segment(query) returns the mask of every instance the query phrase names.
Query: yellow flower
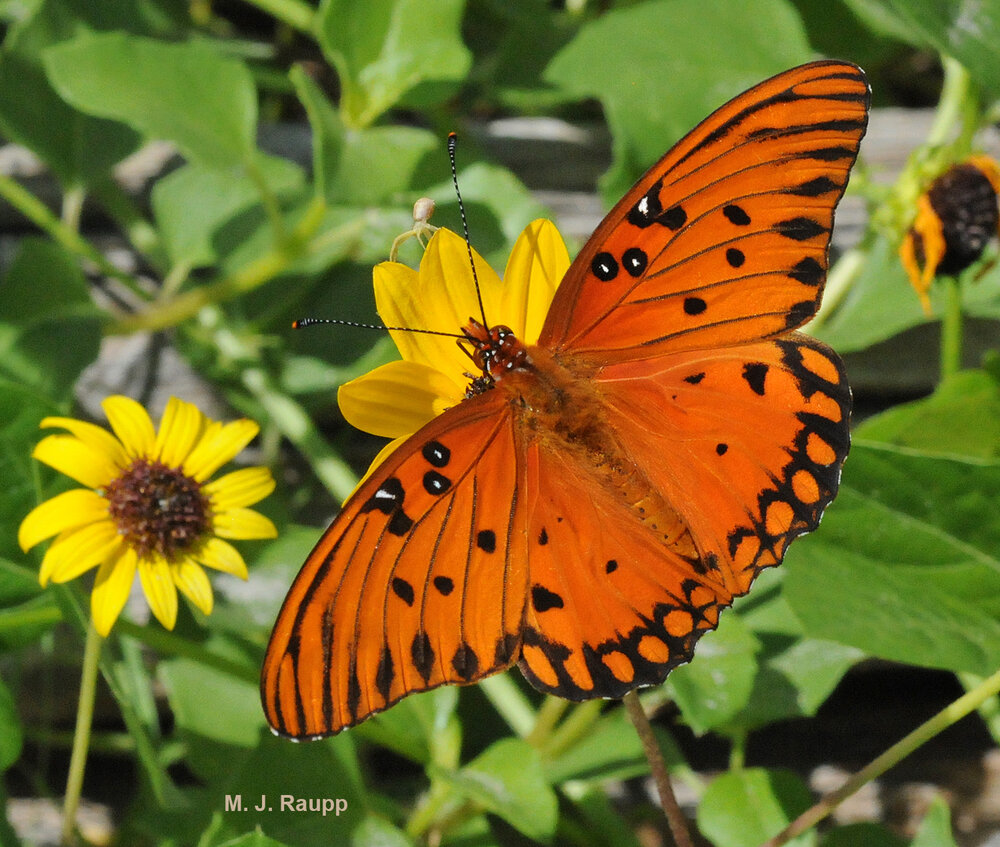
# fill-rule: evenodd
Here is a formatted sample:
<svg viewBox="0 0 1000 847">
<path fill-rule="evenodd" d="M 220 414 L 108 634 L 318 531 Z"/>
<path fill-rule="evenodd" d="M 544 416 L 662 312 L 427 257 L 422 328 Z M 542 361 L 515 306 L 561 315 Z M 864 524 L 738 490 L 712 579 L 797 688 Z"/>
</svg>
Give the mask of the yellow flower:
<svg viewBox="0 0 1000 847">
<path fill-rule="evenodd" d="M 955 276 L 979 259 L 988 241 L 997 233 L 1000 222 L 998 199 L 1000 192 L 1000 166 L 988 156 L 976 155 L 951 167 L 932 182 L 917 201 L 917 213 L 913 224 L 906 233 L 899 249 L 900 258 L 927 315 L 932 314 L 928 293 L 936 276 Z"/>
<path fill-rule="evenodd" d="M 507 325 L 524 344 L 534 344 L 539 337 L 551 300 L 570 263 L 565 244 L 553 223 L 537 219 L 524 230 L 515 244 L 502 279 L 472 250 L 482 301 L 482 312 L 479 307 L 467 243 L 452 231 L 440 227 L 430 239 L 417 271 L 395 261 L 383 262 L 373 269 L 376 304 L 380 317 L 389 326 L 457 333 L 473 318 L 483 321 L 483 310 L 490 325 Z M 472 362 L 453 338 L 416 332 L 390 331 L 403 360 L 391 362 L 341 386 L 337 398 L 345 419 L 358 429 L 393 439 L 374 460 L 369 473 L 409 435 L 465 397 Z"/>
<path fill-rule="evenodd" d="M 71 418 L 49 417 L 40 422 L 42 428 L 59 427 L 68 433 L 48 435 L 35 446 L 32 456 L 86 486 L 59 494 L 32 510 L 20 525 L 18 540 L 24 551 L 55 535 L 43 558 L 39 576 L 41 584 L 66 582 L 98 566 L 91 602 L 93 622 L 100 635 L 107 635 L 124 606 L 137 571 L 152 612 L 170 630 L 176 622 L 178 589 L 206 615 L 212 611 L 213 593 L 202 565 L 246 578 L 248 570 L 240 553 L 224 539 L 274 538 L 277 533 L 273 522 L 247 507 L 266 497 L 275 487 L 269 470 L 262 467 L 242 468 L 209 482 L 210 476 L 239 453 L 259 431 L 258 424 L 245 419 L 225 424 L 207 419 L 195 405 L 170 397 L 158 432 L 142 405 L 124 396 L 110 396 L 102 404 L 114 435 L 99 426 Z"/>
</svg>

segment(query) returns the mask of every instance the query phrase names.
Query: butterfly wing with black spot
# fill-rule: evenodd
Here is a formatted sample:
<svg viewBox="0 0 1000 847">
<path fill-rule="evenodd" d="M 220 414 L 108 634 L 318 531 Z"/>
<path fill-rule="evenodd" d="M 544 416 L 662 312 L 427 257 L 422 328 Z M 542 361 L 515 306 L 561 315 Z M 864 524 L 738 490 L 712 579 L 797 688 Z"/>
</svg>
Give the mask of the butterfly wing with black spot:
<svg viewBox="0 0 1000 847">
<path fill-rule="evenodd" d="M 573 263 L 559 288 L 538 342 L 541 346 L 579 356 L 645 358 L 674 350 L 716 347 L 778 335 L 805 323 L 818 309 L 828 263 L 827 255 L 835 207 L 843 193 L 867 123 L 869 91 L 863 72 L 852 64 L 824 60 L 792 69 L 758 85 L 721 107 L 692 131 L 651 168 L 607 216 Z"/>
<path fill-rule="evenodd" d="M 267 720 L 279 734 L 299 738 L 332 734 L 384 709 L 410 693 L 449 683 L 469 683 L 508 666 L 516 659 L 526 593 L 526 555 L 523 529 L 524 495 L 510 417 L 497 393 L 489 393 L 445 412 L 403 444 L 359 488 L 313 550 L 285 600 L 269 644 L 262 673 L 261 692 Z"/>
<path fill-rule="evenodd" d="M 627 441 L 630 454 L 652 486 L 676 507 L 694 542 L 699 560 L 736 596 L 745 593 L 761 568 L 779 563 L 791 539 L 817 527 L 823 511 L 837 493 L 842 465 L 849 449 L 851 396 L 842 362 L 825 344 L 800 333 L 791 333 L 777 339 L 606 366 L 598 378 L 614 426 Z"/>
<path fill-rule="evenodd" d="M 597 486 L 591 468 L 574 460 L 570 452 L 529 447 L 526 484 L 530 577 L 520 664 L 521 671 L 537 689 L 573 700 L 621 696 L 631 689 L 660 682 L 671 668 L 690 658 L 697 638 L 717 625 L 719 608 L 731 603 L 731 595 L 716 574 L 695 572 L 697 557 L 683 555 L 684 543 L 667 544 L 654 525 L 637 523 L 635 511 L 613 486 Z"/>
</svg>

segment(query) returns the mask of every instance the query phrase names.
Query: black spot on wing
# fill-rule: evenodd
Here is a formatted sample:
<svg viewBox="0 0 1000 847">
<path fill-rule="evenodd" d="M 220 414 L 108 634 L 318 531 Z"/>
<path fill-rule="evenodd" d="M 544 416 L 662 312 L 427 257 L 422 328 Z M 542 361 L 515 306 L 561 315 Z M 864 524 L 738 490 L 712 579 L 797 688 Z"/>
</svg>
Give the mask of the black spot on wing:
<svg viewBox="0 0 1000 847">
<path fill-rule="evenodd" d="M 389 477 L 362 506 L 360 510 L 363 513 L 378 511 L 388 516 L 397 508 L 401 508 L 405 497 L 405 491 L 399 479 L 395 477 Z"/>
<path fill-rule="evenodd" d="M 453 668 L 462 679 L 469 680 L 476 676 L 479 668 L 479 660 L 477 655 L 469 644 L 463 642 L 457 649 L 452 659 L 451 663 Z"/>
<path fill-rule="evenodd" d="M 436 440 L 433 440 L 426 443 L 423 447 L 421 452 L 425 460 L 433 466 L 437 468 L 443 468 L 450 462 L 451 456 L 451 450 Z"/>
<path fill-rule="evenodd" d="M 414 637 L 411 647 L 411 657 L 414 665 L 417 669 L 426 684 L 429 680 L 433 671 L 436 657 L 427 632 L 420 631 Z"/>
<path fill-rule="evenodd" d="M 477 547 L 487 553 L 493 553 L 496 549 L 496 533 L 492 530 L 482 530 L 477 533 L 476 542 Z"/>
<path fill-rule="evenodd" d="M 414 590 L 411 584 L 405 580 L 399 577 L 394 577 L 391 582 L 391 586 L 394 594 L 408 606 L 412 606 L 415 598 Z"/>
<path fill-rule="evenodd" d="M 622 265 L 631 276 L 635 278 L 642 276 L 646 269 L 648 262 L 647 254 L 638 247 L 626 249 L 622 255 Z"/>
<path fill-rule="evenodd" d="M 594 276 L 600 281 L 607 282 L 614 280 L 617 276 L 619 272 L 619 265 L 613 256 L 607 252 L 599 252 L 593 259 L 591 265 L 591 270 Z"/>
<path fill-rule="evenodd" d="M 737 226 L 748 226 L 751 222 L 751 218 L 741 206 L 735 204 L 731 204 L 723 208 L 723 215 L 733 224 Z"/>
<path fill-rule="evenodd" d="M 706 301 L 704 299 L 697 297 L 689 296 L 684 299 L 683 305 L 683 309 L 686 314 L 693 316 L 703 313 L 707 307 Z"/>
<path fill-rule="evenodd" d="M 785 237 L 795 241 L 805 241 L 827 233 L 827 229 L 815 220 L 802 216 L 778 222 L 774 227 L 774 231 Z"/>
<path fill-rule="evenodd" d="M 446 576 L 440 575 L 433 578 L 432 583 L 441 595 L 446 596 L 450 595 L 454 588 L 454 583 L 452 579 Z"/>
<path fill-rule="evenodd" d="M 833 192 L 840 192 L 841 186 L 828 177 L 821 176 L 797 185 L 789 187 L 783 190 L 783 193 L 796 196 L 811 197 L 818 197 Z"/>
<path fill-rule="evenodd" d="M 765 380 L 769 367 L 766 363 L 746 363 L 743 368 L 742 377 L 756 394 L 763 396 L 765 392 Z"/>
<path fill-rule="evenodd" d="M 551 609 L 564 607 L 564 600 L 560 595 L 550 590 L 539 584 L 534 584 L 531 589 L 531 593 L 532 605 L 536 612 L 542 613 Z"/>
<path fill-rule="evenodd" d="M 538 537 L 538 541 L 539 545 L 543 546 L 548 544 L 549 539 L 548 535 L 547 530 L 543 527 L 540 532 Z"/>
<path fill-rule="evenodd" d="M 391 687 L 395 675 L 393 658 L 389 646 L 385 645 L 382 651 L 375 678 L 376 687 L 383 700 L 388 701 L 390 697 Z"/>
<path fill-rule="evenodd" d="M 706 374 L 705 372 L 700 372 L 684 377 L 684 381 L 690 384 L 695 385 L 701 382 L 705 378 Z"/>
<path fill-rule="evenodd" d="M 452 483 L 450 479 L 436 471 L 427 471 L 423 477 L 423 486 L 426 492 L 433 495 L 439 495 L 448 491 L 451 487 Z"/>
<path fill-rule="evenodd" d="M 802 283 L 814 287 L 818 287 L 824 281 L 825 275 L 825 271 L 822 265 L 814 258 L 810 257 L 806 257 L 799 261 L 788 274 L 788 276 Z"/>
<path fill-rule="evenodd" d="M 790 308 L 786 318 L 786 328 L 791 329 L 799 326 L 813 317 L 817 308 L 817 303 L 813 300 L 806 300 L 795 304 Z"/>
</svg>

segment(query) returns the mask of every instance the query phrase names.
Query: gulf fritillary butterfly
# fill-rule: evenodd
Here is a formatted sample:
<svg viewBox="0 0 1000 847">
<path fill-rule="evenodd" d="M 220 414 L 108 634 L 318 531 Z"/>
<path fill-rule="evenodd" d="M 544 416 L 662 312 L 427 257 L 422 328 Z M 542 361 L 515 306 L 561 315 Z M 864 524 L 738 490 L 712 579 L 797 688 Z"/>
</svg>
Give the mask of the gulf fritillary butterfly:
<svg viewBox="0 0 1000 847">
<path fill-rule="evenodd" d="M 470 384 L 468 398 L 428 423 L 386 459 L 353 495 L 305 562 L 280 611 L 262 669 L 262 702 L 274 731 L 295 738 L 325 736 L 355 724 L 411 693 L 450 683 L 470 683 L 517 663 L 533 687 L 572 700 L 620 697 L 633 688 L 660 683 L 674 666 L 690 659 L 698 636 L 717 625 L 719 610 L 747 591 L 759 570 L 779 563 L 790 540 L 813 529 L 836 492 L 849 444 L 850 393 L 842 362 L 825 344 L 793 331 L 814 315 L 822 295 L 833 216 L 866 128 L 869 90 L 860 68 L 824 60 L 780 73 L 719 108 L 655 164 L 611 211 L 574 261 L 554 296 L 537 345 L 524 345 L 505 326 L 486 326 L 471 317 L 463 332 L 480 373 Z"/>
</svg>

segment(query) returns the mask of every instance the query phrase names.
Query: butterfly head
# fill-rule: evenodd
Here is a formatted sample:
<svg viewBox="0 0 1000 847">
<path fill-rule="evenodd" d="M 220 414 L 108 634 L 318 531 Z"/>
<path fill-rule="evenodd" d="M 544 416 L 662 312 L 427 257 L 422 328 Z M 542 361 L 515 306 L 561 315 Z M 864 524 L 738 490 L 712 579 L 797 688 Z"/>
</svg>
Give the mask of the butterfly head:
<svg viewBox="0 0 1000 847">
<path fill-rule="evenodd" d="M 475 396 L 493 387 L 494 383 L 505 374 L 517 369 L 525 367 L 529 362 L 527 350 L 523 343 L 509 327 L 503 325 L 487 326 L 471 317 L 469 322 L 462 330 L 464 337 L 458 342 L 481 373 L 472 377 L 470 384 L 466 392 L 467 397 Z"/>
</svg>

